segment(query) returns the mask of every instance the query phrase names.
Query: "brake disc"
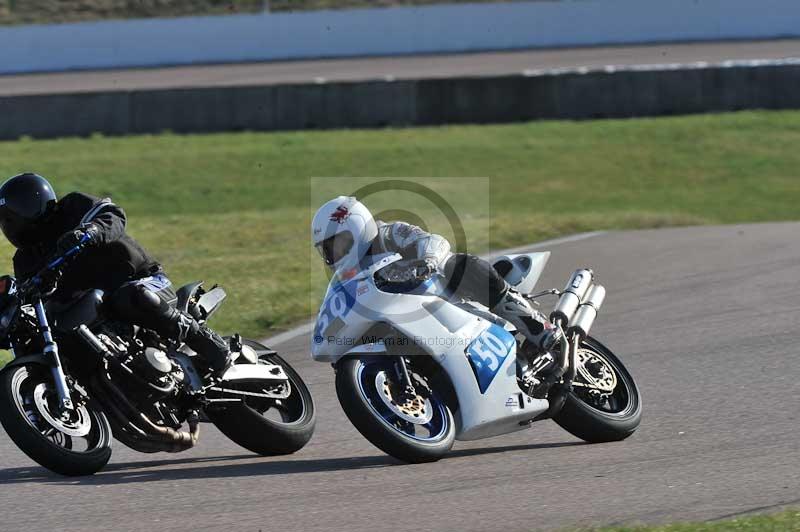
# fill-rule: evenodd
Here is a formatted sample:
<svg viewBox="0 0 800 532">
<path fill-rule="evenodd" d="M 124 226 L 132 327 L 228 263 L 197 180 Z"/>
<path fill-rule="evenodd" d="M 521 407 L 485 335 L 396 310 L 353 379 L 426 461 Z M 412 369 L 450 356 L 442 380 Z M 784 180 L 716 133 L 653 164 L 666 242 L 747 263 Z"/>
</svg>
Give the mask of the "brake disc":
<svg viewBox="0 0 800 532">
<path fill-rule="evenodd" d="M 590 387 L 605 393 L 612 393 L 616 387 L 617 383 L 617 377 L 612 367 L 602 358 L 590 350 L 580 349 L 577 354 L 578 361 L 577 368 L 578 372 Z"/>
<path fill-rule="evenodd" d="M 34 390 L 34 401 L 39 413 L 46 422 L 59 431 L 69 436 L 76 437 L 83 437 L 90 433 L 91 427 L 91 419 L 88 411 L 84 405 L 78 405 L 71 411 L 69 419 L 56 418 L 50 411 L 47 396 L 52 393 L 45 383 L 39 383 Z"/>
<path fill-rule="evenodd" d="M 375 384 L 379 396 L 386 406 L 395 414 L 402 419 L 414 424 L 424 424 L 429 422 L 433 416 L 433 408 L 429 399 L 427 399 L 418 394 L 409 394 L 405 392 L 397 393 L 393 393 L 392 388 L 392 384 L 387 380 L 385 372 L 381 371 L 376 375 Z"/>
</svg>

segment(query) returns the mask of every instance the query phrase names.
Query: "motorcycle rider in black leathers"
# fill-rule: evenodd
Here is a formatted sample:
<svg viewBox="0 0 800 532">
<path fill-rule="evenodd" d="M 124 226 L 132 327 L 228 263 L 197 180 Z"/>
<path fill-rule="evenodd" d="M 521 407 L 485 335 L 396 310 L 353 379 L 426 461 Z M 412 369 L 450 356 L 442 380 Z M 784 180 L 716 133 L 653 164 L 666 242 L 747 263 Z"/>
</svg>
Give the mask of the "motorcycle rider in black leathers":
<svg viewBox="0 0 800 532">
<path fill-rule="evenodd" d="M 103 290 L 107 296 L 105 304 L 116 318 L 156 332 L 163 337 L 184 343 L 204 358 L 213 372 L 220 376 L 230 365 L 231 354 L 228 342 L 184 312 L 179 311 L 168 303 L 175 301 L 175 293 L 160 264 L 125 232 L 126 214 L 108 198 L 100 199 L 78 192 L 71 193 L 58 200 L 49 182 L 42 177 L 32 173 L 23 173 L 8 179 L 0 188 L 0 229 L 17 250 L 13 259 L 15 277 L 24 282 L 43 269 L 54 256 L 61 255 L 78 244 L 85 235 L 89 237 L 86 247 L 63 271 L 43 280 L 44 284 L 57 289 L 52 297 L 58 300 L 68 300 L 77 292 L 93 289 Z"/>
<path fill-rule="evenodd" d="M 512 288 L 490 263 L 475 255 L 464 253 L 452 253 L 449 242 L 442 236 L 426 232 L 422 228 L 403 222 L 388 223 L 375 219 L 368 209 L 354 197 L 340 196 L 321 205 L 312 221 L 312 241 L 326 263 L 344 279 L 357 271 L 363 257 L 389 252 L 400 253 L 411 274 L 424 276 L 439 271 L 447 278 L 447 296 L 476 301 L 487 307 L 493 313 L 512 323 L 532 344 L 541 349 L 548 350 L 558 341 L 562 333 L 549 322 L 544 315 L 532 307 L 528 300 Z"/>
</svg>

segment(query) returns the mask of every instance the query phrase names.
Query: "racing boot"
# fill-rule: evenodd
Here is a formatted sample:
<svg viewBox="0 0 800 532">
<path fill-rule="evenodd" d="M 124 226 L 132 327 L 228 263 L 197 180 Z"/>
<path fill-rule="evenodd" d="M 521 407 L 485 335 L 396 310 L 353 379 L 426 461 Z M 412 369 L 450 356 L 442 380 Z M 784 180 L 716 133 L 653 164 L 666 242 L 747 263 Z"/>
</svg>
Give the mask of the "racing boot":
<svg viewBox="0 0 800 532">
<path fill-rule="evenodd" d="M 560 330 L 547 320 L 543 314 L 534 308 L 528 300 L 518 292 L 509 287 L 500 301 L 492 308 L 491 312 L 511 322 L 526 338 L 531 343 L 544 351 L 550 351 L 560 339 L 562 334 Z"/>
<path fill-rule="evenodd" d="M 169 304 L 155 292 L 140 285 L 120 289 L 121 295 L 115 295 L 114 309 L 120 317 L 140 326 L 157 332 L 160 336 L 184 343 L 204 358 L 215 375 L 220 376 L 232 365 L 231 349 L 225 340 L 205 326 L 200 324 L 195 318 Z"/>
<path fill-rule="evenodd" d="M 194 351 L 204 358 L 215 377 L 220 377 L 234 364 L 229 343 L 215 332 L 204 325 L 199 324 L 196 320 L 181 312 L 178 324 L 179 332 L 179 339 Z"/>
</svg>

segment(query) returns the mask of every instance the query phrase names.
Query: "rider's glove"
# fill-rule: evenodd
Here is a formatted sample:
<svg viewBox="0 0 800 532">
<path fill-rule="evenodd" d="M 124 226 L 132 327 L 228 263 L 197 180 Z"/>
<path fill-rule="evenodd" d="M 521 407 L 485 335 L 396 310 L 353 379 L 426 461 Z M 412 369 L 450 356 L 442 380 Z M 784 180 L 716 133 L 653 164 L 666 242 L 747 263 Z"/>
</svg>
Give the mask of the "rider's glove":
<svg viewBox="0 0 800 532">
<path fill-rule="evenodd" d="M 392 264 L 382 269 L 378 275 L 383 281 L 393 283 L 407 283 L 416 280 L 424 280 L 429 278 L 438 270 L 434 261 L 427 259 L 413 259 Z"/>
<path fill-rule="evenodd" d="M 73 230 L 63 234 L 58 240 L 56 248 L 59 255 L 63 255 L 68 251 L 80 244 L 85 235 L 89 235 L 89 239 L 84 245 L 91 245 L 97 242 L 99 230 L 95 224 L 89 224 L 82 228 Z"/>
<path fill-rule="evenodd" d="M 402 283 L 411 281 L 413 278 L 413 273 L 411 268 L 398 266 L 397 264 L 391 264 L 378 272 L 378 275 L 382 281 L 390 283 Z"/>
<path fill-rule="evenodd" d="M 416 279 L 427 279 L 431 277 L 438 269 L 436 263 L 431 259 L 421 259 L 413 264 Z"/>
</svg>

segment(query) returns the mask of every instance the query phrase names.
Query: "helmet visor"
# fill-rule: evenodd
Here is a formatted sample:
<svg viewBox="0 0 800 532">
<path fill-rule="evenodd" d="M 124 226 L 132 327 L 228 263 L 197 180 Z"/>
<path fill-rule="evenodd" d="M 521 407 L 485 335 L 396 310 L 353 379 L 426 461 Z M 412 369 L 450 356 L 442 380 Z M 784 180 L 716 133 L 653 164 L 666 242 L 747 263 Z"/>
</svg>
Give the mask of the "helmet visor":
<svg viewBox="0 0 800 532">
<path fill-rule="evenodd" d="M 315 246 L 328 266 L 332 266 L 349 253 L 354 243 L 354 238 L 351 232 L 345 231 L 327 238 Z"/>
</svg>

